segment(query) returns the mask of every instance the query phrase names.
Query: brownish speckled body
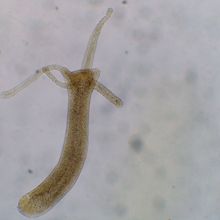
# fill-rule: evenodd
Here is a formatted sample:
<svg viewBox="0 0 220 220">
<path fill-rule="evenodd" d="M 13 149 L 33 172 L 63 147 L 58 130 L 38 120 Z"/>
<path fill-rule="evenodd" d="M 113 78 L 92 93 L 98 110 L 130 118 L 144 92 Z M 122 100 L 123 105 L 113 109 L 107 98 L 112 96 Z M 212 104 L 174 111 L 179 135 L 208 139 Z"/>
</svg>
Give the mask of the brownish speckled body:
<svg viewBox="0 0 220 220">
<path fill-rule="evenodd" d="M 97 80 L 99 73 L 99 69 L 92 69 L 93 61 L 98 38 L 102 28 L 105 23 L 110 17 L 113 11 L 110 7 L 105 16 L 99 21 L 90 37 L 83 60 L 81 70 L 71 72 L 66 68 L 55 64 L 44 67 L 40 70 L 36 71 L 34 75 L 29 77 L 18 85 L 11 89 L 0 93 L 0 98 L 10 98 L 39 78 L 43 74 L 45 74 L 57 85 L 68 90 L 68 112 L 66 132 L 63 148 L 59 161 L 48 177 L 38 186 L 28 193 L 21 197 L 18 204 L 19 211 L 24 215 L 30 217 L 35 217 L 43 214 L 55 205 L 72 187 L 79 175 L 83 166 L 87 152 L 88 137 L 89 109 L 91 95 L 94 89 L 108 99 L 112 103 L 118 107 L 122 105 L 122 101 L 108 89 Z M 66 81 L 66 82 L 59 81 L 52 73 L 52 71 L 58 71 L 62 74 Z"/>
<path fill-rule="evenodd" d="M 96 76 L 98 75 L 90 70 L 81 70 L 74 73 L 67 73 L 65 78 L 68 80 L 68 114 L 65 140 L 62 153 L 59 162 L 48 177 L 37 187 L 22 197 L 19 202 L 18 207 L 21 212 L 25 215 L 35 216 L 46 211 L 50 208 L 68 192 L 77 179 L 83 166 L 87 154 L 88 132 L 89 108 L 91 96 L 92 93 L 96 84 Z"/>
</svg>

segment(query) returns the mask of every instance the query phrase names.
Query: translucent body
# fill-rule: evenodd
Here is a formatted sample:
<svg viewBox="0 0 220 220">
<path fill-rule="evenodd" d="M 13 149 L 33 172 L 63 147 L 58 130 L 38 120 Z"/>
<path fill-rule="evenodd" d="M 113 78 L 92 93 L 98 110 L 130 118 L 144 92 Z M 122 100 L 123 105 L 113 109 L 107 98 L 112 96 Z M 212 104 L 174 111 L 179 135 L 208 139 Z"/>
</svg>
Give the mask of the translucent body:
<svg viewBox="0 0 220 220">
<path fill-rule="evenodd" d="M 122 101 L 103 85 L 97 81 L 99 74 L 99 69 L 92 69 L 92 66 L 98 38 L 104 24 L 112 14 L 112 9 L 108 9 L 106 14 L 97 25 L 90 38 L 82 63 L 82 69 L 77 71 L 71 72 L 67 68 L 57 65 L 49 65 L 39 70 L 33 75 L 15 87 L 7 91 L 0 93 L 0 98 L 8 98 L 13 96 L 39 78 L 43 74 L 45 74 L 57 85 L 68 90 L 68 112 L 66 132 L 62 153 L 58 163 L 49 175 L 44 181 L 31 191 L 21 197 L 18 206 L 19 211 L 24 215 L 30 217 L 35 217 L 44 213 L 54 206 L 72 187 L 76 181 L 80 173 L 86 158 L 88 141 L 88 133 L 89 111 L 90 101 L 91 95 L 94 89 L 107 98 L 112 103 L 117 106 L 122 106 Z M 52 73 L 54 70 L 59 72 L 63 75 L 65 82 L 59 81 Z"/>
</svg>

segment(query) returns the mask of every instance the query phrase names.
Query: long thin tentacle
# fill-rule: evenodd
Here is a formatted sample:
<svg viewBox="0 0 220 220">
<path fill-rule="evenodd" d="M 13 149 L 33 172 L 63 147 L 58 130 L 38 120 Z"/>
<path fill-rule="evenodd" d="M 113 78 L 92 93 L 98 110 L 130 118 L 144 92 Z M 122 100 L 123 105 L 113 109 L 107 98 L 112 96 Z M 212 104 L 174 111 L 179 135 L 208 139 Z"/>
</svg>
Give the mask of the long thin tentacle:
<svg viewBox="0 0 220 220">
<path fill-rule="evenodd" d="M 14 96 L 19 92 L 30 85 L 32 83 L 38 79 L 39 79 L 39 77 L 44 73 L 38 72 L 36 72 L 36 73 L 28 77 L 27 79 L 20 83 L 16 86 L 11 89 L 4 91 L 0 93 L 0 98 L 9 98 Z"/>
<path fill-rule="evenodd" d="M 71 72 L 67 69 L 68 68 L 59 65 L 53 64 L 54 65 L 49 65 L 44 67 L 39 70 L 36 71 L 41 72 L 47 75 L 47 77 L 53 81 L 56 85 L 62 88 L 68 88 L 68 84 L 65 82 L 63 82 L 57 79 L 51 72 L 55 70 L 55 71 L 59 71 L 63 76 L 65 78 L 66 78 L 66 74 Z"/>
<path fill-rule="evenodd" d="M 123 101 L 107 88 L 104 85 L 97 81 L 96 84 L 96 88 L 95 86 L 96 91 L 100 93 L 102 95 L 113 104 L 118 107 L 121 107 L 123 105 Z"/>
<path fill-rule="evenodd" d="M 92 68 L 93 64 L 94 57 L 96 49 L 98 39 L 101 32 L 101 30 L 103 26 L 106 22 L 111 16 L 113 12 L 113 9 L 111 8 L 109 8 L 106 13 L 106 14 L 99 22 L 96 26 L 89 39 L 89 40 L 84 56 L 81 67 L 83 69 Z"/>
<path fill-rule="evenodd" d="M 57 65 L 48 65 L 48 66 L 41 68 L 43 69 L 38 70 L 32 75 L 30 76 L 22 82 L 17 85 L 14 87 L 8 90 L 4 91 L 0 93 L 0 98 L 4 99 L 5 98 L 10 98 L 14 96 L 22 90 L 27 87 L 34 82 L 41 76 L 44 74 L 45 74 L 57 85 L 63 88 L 67 88 L 68 87 L 67 83 L 62 82 L 56 79 L 56 77 L 52 75 L 51 71 L 55 71 L 54 70 L 61 72 L 64 77 L 66 72 L 70 72 L 67 68 Z"/>
</svg>

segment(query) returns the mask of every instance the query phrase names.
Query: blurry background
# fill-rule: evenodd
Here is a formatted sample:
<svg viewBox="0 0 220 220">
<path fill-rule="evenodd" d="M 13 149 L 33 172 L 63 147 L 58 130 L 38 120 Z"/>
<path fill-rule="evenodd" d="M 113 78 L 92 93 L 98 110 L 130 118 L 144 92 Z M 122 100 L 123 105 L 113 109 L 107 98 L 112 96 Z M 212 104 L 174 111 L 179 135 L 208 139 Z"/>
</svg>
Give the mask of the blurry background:
<svg viewBox="0 0 220 220">
<path fill-rule="evenodd" d="M 127 0 L 116 1 L 110 0 L 68 0 L 64 1 L 54 0 L 19 0 L 5 1 L 0 2 L 0 91 L 13 87 L 43 66 L 50 64 L 60 64 L 72 70 L 79 70 L 89 36 L 96 24 L 105 14 L 108 7 L 112 7 L 115 12 L 104 28 L 99 40 L 94 66 L 101 70 L 100 81 L 124 100 L 124 108 L 117 109 L 95 91 L 92 98 L 90 116 L 89 153 L 84 168 L 75 186 L 53 209 L 38 219 L 45 220 L 147 220 L 220 220 L 220 176 L 219 172 L 220 162 L 220 119 L 219 115 L 220 105 L 220 59 L 220 2 L 195 0 L 186 1 L 166 0 L 141 0 L 137 1 Z M 62 147 L 65 131 L 67 107 L 67 93 L 43 76 L 36 82 L 13 98 L 0 101 L 0 207 L 1 219 L 20 220 L 26 219 L 16 209 L 19 198 L 38 184 L 47 176 L 58 160 Z"/>
</svg>

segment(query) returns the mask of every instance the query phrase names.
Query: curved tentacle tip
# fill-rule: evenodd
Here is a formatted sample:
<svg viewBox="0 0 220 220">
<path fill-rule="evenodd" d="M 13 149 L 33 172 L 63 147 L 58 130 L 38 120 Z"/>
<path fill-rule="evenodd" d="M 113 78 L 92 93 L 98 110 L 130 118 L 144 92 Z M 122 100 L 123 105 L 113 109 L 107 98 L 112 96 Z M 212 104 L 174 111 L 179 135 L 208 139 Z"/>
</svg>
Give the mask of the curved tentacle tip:
<svg viewBox="0 0 220 220">
<path fill-rule="evenodd" d="M 123 106 L 123 102 L 119 97 L 116 101 L 115 99 L 115 103 L 116 107 L 122 107 Z"/>
<path fill-rule="evenodd" d="M 110 17 L 112 15 L 113 11 L 113 9 L 112 8 L 108 8 L 106 14 L 106 16 Z"/>
</svg>

